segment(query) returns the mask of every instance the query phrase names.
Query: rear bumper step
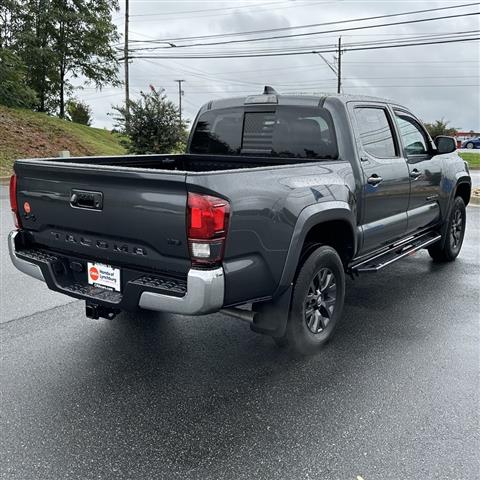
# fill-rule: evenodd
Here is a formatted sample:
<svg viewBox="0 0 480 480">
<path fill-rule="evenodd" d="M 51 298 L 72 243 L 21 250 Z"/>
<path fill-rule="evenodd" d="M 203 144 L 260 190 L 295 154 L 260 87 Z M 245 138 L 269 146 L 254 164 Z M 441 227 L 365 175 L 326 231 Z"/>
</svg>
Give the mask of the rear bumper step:
<svg viewBox="0 0 480 480">
<path fill-rule="evenodd" d="M 208 270 L 189 269 L 186 280 L 160 274 L 143 273 L 139 272 L 123 284 L 122 293 L 101 288 L 88 284 L 86 277 L 86 272 L 80 273 L 71 271 L 68 266 L 71 258 L 60 253 L 52 253 L 38 248 L 22 247 L 21 237 L 22 231 L 14 231 L 9 234 L 8 242 L 11 260 L 15 267 L 24 273 L 35 278 L 46 282 L 50 289 L 80 299 L 109 308 L 132 310 L 138 307 L 151 310 L 190 315 L 206 314 L 220 310 L 223 305 L 225 288 L 223 268 Z"/>
</svg>

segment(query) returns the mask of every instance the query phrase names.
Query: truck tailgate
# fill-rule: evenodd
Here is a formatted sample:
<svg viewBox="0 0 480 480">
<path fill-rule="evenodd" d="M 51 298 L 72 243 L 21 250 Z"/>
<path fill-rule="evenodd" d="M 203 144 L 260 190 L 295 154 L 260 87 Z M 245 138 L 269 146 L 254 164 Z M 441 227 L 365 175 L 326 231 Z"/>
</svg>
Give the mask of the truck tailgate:
<svg viewBox="0 0 480 480">
<path fill-rule="evenodd" d="M 169 173 L 116 167 L 53 163 L 29 161 L 17 161 L 15 165 L 18 204 L 23 228 L 30 232 L 34 242 L 52 249 L 76 254 L 82 257 L 116 265 L 132 265 L 150 270 L 156 270 L 185 275 L 190 266 L 186 233 L 186 208 L 187 198 L 185 174 L 174 172 Z"/>
</svg>

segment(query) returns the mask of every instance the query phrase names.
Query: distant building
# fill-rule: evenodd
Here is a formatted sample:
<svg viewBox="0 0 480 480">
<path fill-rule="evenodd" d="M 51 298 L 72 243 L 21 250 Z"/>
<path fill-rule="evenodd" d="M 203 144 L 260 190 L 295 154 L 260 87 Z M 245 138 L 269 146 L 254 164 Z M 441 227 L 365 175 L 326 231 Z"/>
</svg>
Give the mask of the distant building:
<svg viewBox="0 0 480 480">
<path fill-rule="evenodd" d="M 459 148 L 463 142 L 468 139 L 471 138 L 480 136 L 480 132 L 469 131 L 469 132 L 462 131 L 458 131 L 456 135 L 457 145 Z"/>
<path fill-rule="evenodd" d="M 469 132 L 462 131 L 458 131 L 456 135 L 457 140 L 459 140 L 463 141 L 473 137 L 477 137 L 480 136 L 480 132 L 469 131 Z"/>
</svg>

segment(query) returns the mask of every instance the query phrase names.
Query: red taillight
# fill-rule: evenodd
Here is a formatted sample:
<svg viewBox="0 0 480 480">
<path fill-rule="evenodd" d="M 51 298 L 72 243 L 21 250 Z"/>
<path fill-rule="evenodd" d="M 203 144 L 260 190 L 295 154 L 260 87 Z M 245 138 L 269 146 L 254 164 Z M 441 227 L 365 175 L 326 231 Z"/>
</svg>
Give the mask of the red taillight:
<svg viewBox="0 0 480 480">
<path fill-rule="evenodd" d="M 204 195 L 193 193 L 188 193 L 187 231 L 191 256 L 193 264 L 202 265 L 214 265 L 221 261 L 223 257 L 224 246 L 228 225 L 230 208 L 229 204 L 226 200 L 208 195 Z"/>
<path fill-rule="evenodd" d="M 17 194 L 17 178 L 15 174 L 13 174 L 10 179 L 10 186 L 9 190 L 10 198 L 10 203 L 13 216 L 14 223 L 16 228 L 21 228 L 21 223 L 18 209 Z"/>
</svg>

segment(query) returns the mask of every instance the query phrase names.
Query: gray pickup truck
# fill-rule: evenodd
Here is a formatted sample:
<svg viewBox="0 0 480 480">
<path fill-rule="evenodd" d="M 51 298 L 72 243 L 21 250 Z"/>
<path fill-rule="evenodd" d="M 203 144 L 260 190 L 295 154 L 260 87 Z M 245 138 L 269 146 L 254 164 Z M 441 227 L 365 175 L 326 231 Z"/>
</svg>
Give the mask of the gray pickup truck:
<svg viewBox="0 0 480 480">
<path fill-rule="evenodd" d="M 19 270 L 47 283 L 48 288 L 85 301 L 88 318 L 112 318 L 122 310 L 144 309 L 194 315 L 222 311 L 248 321 L 254 331 L 272 336 L 276 342 L 301 353 L 313 353 L 330 339 L 341 317 L 345 291 L 345 273 L 354 276 L 375 272 L 424 247 L 435 261 L 453 261 L 460 252 L 466 225 L 466 206 L 470 200 L 471 181 L 466 163 L 456 154 L 454 138 L 438 136 L 433 142 L 419 120 L 407 109 L 391 101 L 361 96 L 282 96 L 269 87 L 260 95 L 211 101 L 202 107 L 194 123 L 186 154 L 16 160 L 9 193 L 17 229 L 8 236 L 11 259 Z"/>
</svg>

